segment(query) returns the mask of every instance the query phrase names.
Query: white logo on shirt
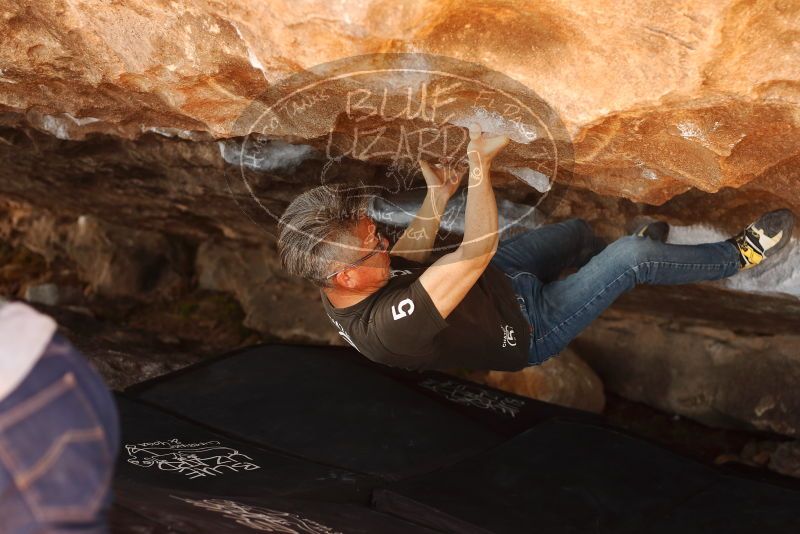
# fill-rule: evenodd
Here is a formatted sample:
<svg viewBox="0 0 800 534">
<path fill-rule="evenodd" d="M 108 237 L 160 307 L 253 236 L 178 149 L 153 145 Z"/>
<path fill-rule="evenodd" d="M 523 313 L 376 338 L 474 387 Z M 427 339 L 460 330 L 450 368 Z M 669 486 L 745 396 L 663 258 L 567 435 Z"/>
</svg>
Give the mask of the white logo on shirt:
<svg viewBox="0 0 800 534">
<path fill-rule="evenodd" d="M 394 269 L 390 271 L 390 278 L 401 275 L 405 275 L 412 274 L 412 271 L 407 269 Z"/>
<path fill-rule="evenodd" d="M 502 346 L 504 349 L 507 345 L 512 347 L 516 346 L 516 340 L 514 336 L 514 328 L 508 325 L 505 325 L 500 328 L 504 331 L 503 332 L 504 337 Z"/>
<path fill-rule="evenodd" d="M 397 309 L 393 304 L 392 308 L 391 308 L 394 320 L 397 320 L 413 314 L 415 307 L 413 301 L 409 298 L 405 298 L 397 305 Z"/>
<path fill-rule="evenodd" d="M 351 346 L 357 350 L 359 350 L 354 343 L 347 332 L 343 328 L 338 322 L 329 316 L 330 321 L 331 320 L 338 330 L 338 332 Z"/>
</svg>

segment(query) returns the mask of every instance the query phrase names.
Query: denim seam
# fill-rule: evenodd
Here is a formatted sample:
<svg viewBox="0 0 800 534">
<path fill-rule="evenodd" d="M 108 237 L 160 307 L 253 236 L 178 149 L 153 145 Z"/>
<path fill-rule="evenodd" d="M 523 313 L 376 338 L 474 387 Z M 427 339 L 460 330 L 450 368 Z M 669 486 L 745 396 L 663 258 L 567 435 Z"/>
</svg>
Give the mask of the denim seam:
<svg viewBox="0 0 800 534">
<path fill-rule="evenodd" d="M 90 430 L 99 432 L 98 438 L 100 442 L 100 448 L 103 452 L 104 460 L 112 468 L 107 470 L 106 475 L 97 488 L 93 496 L 86 502 L 79 504 L 64 506 L 50 506 L 51 510 L 42 510 L 28 502 L 29 506 L 39 520 L 43 520 L 40 514 L 46 516 L 44 520 L 50 520 L 52 515 L 54 520 L 67 520 L 84 521 L 92 518 L 104 497 L 111 483 L 114 472 L 113 463 L 113 452 L 109 453 L 106 447 L 109 441 L 99 415 L 87 398 L 85 394 L 80 387 L 75 387 L 74 392 L 95 425 Z M 69 350 L 64 356 L 71 358 L 75 355 Z M 23 494 L 27 502 L 27 493 Z M 34 489 L 31 493 L 37 494 Z"/>
<path fill-rule="evenodd" d="M 109 436 L 107 435 L 102 423 L 100 415 L 91 403 L 86 397 L 86 395 L 79 386 L 75 388 L 75 393 L 81 403 L 94 422 L 96 427 L 100 429 L 102 439 L 104 445 L 108 444 L 108 440 Z M 108 451 L 105 446 L 102 448 L 104 452 L 105 460 L 111 463 L 115 451 Z"/>
<path fill-rule="evenodd" d="M 735 261 L 713 264 L 682 263 L 676 262 L 669 262 L 653 260 L 648 260 L 629 267 L 615 279 L 608 284 L 581 307 L 566 319 L 542 335 L 537 341 L 543 340 L 555 331 L 572 321 L 575 317 L 579 315 L 593 302 L 619 280 L 631 271 L 634 271 L 644 265 L 652 264 L 678 266 L 683 266 L 706 269 L 721 268 L 725 268 L 735 264 Z"/>
<path fill-rule="evenodd" d="M 57 339 L 55 334 L 51 339 L 46 351 L 42 354 L 41 358 L 60 356 L 68 356 L 70 352 L 71 347 L 67 346 L 63 340 Z"/>
<path fill-rule="evenodd" d="M 31 483 L 36 481 L 41 475 L 43 471 L 50 467 L 59 457 L 66 445 L 73 442 L 88 441 L 88 438 L 103 438 L 102 428 L 97 425 L 90 428 L 68 431 L 60 435 L 56 441 L 51 445 L 42 457 L 35 465 L 16 476 L 15 479 L 20 490 L 26 490 Z"/>
<path fill-rule="evenodd" d="M 7 413 L 0 416 L 0 431 L 15 424 L 22 419 L 71 389 L 74 389 L 77 383 L 73 372 L 68 372 L 41 392 L 24 401 L 17 406 L 10 409 Z"/>
<path fill-rule="evenodd" d="M 55 521 L 60 522 L 68 520 L 79 521 L 86 521 L 95 516 L 97 510 L 105 496 L 108 489 L 111 484 L 114 470 L 110 469 L 106 474 L 92 496 L 87 502 L 79 504 L 63 506 L 50 506 L 51 510 L 43 510 L 37 505 L 31 504 L 28 498 L 28 492 L 20 492 L 36 518 L 41 522 Z"/>
<path fill-rule="evenodd" d="M 103 433 L 104 441 L 109 447 L 107 454 L 108 459 L 113 463 L 117 453 L 116 444 L 111 442 L 110 437 L 103 423 L 103 416 L 93 404 L 89 400 L 84 392 L 78 388 L 80 395 L 78 395 L 79 399 L 98 425 Z M 53 339 L 60 338 L 61 344 L 66 346 L 67 350 L 60 354 L 63 358 L 76 365 L 81 365 L 81 359 L 76 357 L 76 352 L 66 339 L 56 334 Z M 118 418 L 116 407 L 113 397 L 109 397 L 111 404 L 112 417 Z M 96 378 L 102 381 L 102 377 L 97 374 Z M 90 372 L 94 370 L 89 369 Z"/>
</svg>

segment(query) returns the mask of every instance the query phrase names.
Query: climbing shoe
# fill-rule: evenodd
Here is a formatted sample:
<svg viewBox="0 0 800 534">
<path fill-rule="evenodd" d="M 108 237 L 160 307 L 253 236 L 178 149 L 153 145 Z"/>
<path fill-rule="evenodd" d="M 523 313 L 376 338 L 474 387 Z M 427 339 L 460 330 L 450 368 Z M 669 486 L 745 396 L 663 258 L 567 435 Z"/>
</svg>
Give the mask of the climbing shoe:
<svg viewBox="0 0 800 534">
<path fill-rule="evenodd" d="M 666 243 L 669 233 L 669 226 L 666 222 L 660 221 L 651 221 L 640 225 L 632 234 L 641 237 L 645 237 Z"/>
<path fill-rule="evenodd" d="M 795 222 L 793 213 L 787 209 L 780 209 L 766 213 L 749 225 L 740 233 L 726 240 L 734 244 L 739 252 L 740 270 L 752 268 L 762 262 L 765 257 L 773 255 L 785 246 L 790 239 Z"/>
</svg>

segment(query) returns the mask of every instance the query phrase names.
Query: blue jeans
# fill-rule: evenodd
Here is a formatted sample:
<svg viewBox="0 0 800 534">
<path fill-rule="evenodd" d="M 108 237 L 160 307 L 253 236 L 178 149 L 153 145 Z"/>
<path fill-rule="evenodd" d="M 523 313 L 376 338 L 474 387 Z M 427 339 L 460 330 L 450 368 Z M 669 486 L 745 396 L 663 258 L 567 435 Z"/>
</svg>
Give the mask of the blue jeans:
<svg viewBox="0 0 800 534">
<path fill-rule="evenodd" d="M 638 284 L 683 284 L 724 278 L 736 274 L 739 269 L 738 251 L 732 243 L 725 241 L 695 245 L 669 244 L 643 237 L 625 236 L 609 244 L 594 234 L 590 226 L 582 219 L 572 219 L 558 223 L 547 225 L 501 241 L 492 262 L 509 276 L 523 312 L 527 317 L 533 329 L 529 351 L 529 365 L 538 365 L 558 353 L 622 294 L 632 289 Z M 559 276 L 566 268 L 577 268 L 576 272 L 559 281 Z"/>
<path fill-rule="evenodd" d="M 118 415 L 113 399 L 102 380 L 79 353 L 61 336 L 56 334 L 32 370 L 19 386 L 0 402 L 0 532 L 10 534 L 64 532 L 99 533 L 106 532 L 106 517 L 111 500 L 110 484 L 119 443 Z"/>
</svg>

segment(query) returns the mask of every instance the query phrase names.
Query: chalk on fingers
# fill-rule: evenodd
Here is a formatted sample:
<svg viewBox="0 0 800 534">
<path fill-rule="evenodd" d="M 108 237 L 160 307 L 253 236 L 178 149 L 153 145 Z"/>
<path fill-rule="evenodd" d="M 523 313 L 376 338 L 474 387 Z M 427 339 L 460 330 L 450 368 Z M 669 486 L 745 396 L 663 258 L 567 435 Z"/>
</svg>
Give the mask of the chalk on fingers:
<svg viewBox="0 0 800 534">
<path fill-rule="evenodd" d="M 481 129 L 479 124 L 477 123 L 471 123 L 469 127 L 470 137 L 471 140 L 476 140 L 480 137 L 481 133 Z"/>
</svg>

